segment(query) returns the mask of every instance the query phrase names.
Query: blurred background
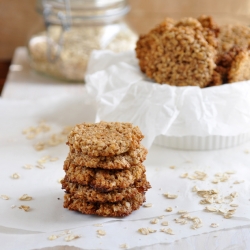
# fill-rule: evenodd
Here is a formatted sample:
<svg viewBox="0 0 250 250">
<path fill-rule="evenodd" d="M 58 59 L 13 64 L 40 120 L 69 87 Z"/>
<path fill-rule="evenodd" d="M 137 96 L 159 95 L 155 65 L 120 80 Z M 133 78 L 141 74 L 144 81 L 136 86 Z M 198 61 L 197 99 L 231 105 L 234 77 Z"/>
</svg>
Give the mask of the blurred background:
<svg viewBox="0 0 250 250">
<path fill-rule="evenodd" d="M 237 22 L 249 24 L 250 1 L 246 0 L 219 0 L 164 0 L 129 0 L 131 10 L 127 17 L 127 21 L 135 32 L 139 34 L 147 32 L 165 17 L 168 16 L 178 18 L 185 16 L 191 16 L 196 17 L 202 14 L 211 14 L 220 23 L 226 23 Z M 5 80 L 15 49 L 20 46 L 25 46 L 31 34 L 44 28 L 42 16 L 36 12 L 36 0 L 0 0 L 0 93 Z"/>
</svg>

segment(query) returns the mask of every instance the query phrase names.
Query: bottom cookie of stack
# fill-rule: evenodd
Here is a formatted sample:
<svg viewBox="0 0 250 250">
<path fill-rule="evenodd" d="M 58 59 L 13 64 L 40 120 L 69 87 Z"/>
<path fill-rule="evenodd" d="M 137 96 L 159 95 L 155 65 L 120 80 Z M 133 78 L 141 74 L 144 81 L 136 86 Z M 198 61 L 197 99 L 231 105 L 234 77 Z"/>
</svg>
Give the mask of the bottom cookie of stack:
<svg viewBox="0 0 250 250">
<path fill-rule="evenodd" d="M 116 217 L 121 217 L 126 216 L 130 214 L 134 211 L 140 208 L 140 207 L 145 200 L 145 196 L 144 192 L 142 193 L 138 193 L 131 199 L 124 199 L 118 202 L 107 202 L 103 203 L 95 202 L 88 202 L 82 199 L 78 199 L 73 196 L 70 194 L 65 194 L 64 199 L 64 208 L 68 208 L 70 210 L 78 211 L 85 214 L 93 215 Z"/>
</svg>

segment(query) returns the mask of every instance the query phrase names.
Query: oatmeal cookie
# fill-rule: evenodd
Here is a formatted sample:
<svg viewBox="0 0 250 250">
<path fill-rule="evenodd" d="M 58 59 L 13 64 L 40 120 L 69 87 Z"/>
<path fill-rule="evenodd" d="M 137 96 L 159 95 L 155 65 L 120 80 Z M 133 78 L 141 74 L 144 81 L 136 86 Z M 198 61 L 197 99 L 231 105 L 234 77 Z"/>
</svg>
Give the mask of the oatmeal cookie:
<svg viewBox="0 0 250 250">
<path fill-rule="evenodd" d="M 118 189 L 126 188 L 134 184 L 134 182 L 140 180 L 145 172 L 145 167 L 141 164 L 133 166 L 129 169 L 121 170 L 113 170 L 95 169 L 78 166 L 72 163 L 71 163 L 66 173 L 65 180 L 70 182 L 77 183 L 83 185 L 87 185 L 98 190 L 105 192 Z"/>
<path fill-rule="evenodd" d="M 85 123 L 79 124 L 74 127 L 70 133 L 68 137 L 68 144 L 71 151 L 73 150 L 77 153 L 81 153 L 86 154 L 92 157 L 107 156 L 112 156 L 121 154 L 125 152 L 139 148 L 140 142 L 143 138 L 143 136 L 140 130 L 137 126 L 134 127 L 131 123 L 109 122 L 102 122 L 98 123 Z"/>
<path fill-rule="evenodd" d="M 135 182 L 134 185 L 124 189 L 116 190 L 109 192 L 101 192 L 88 186 L 84 186 L 76 183 L 72 183 L 65 181 L 62 184 L 62 188 L 75 199 L 81 199 L 86 201 L 87 202 L 97 202 L 101 203 L 110 202 L 116 202 L 121 201 L 124 199 L 128 200 L 129 199 L 134 199 L 135 196 L 139 193 L 143 193 L 149 189 L 150 188 L 150 184 L 146 181 L 145 177 L 143 181 L 141 181 Z"/>
<path fill-rule="evenodd" d="M 245 49 L 249 48 L 250 44 L 250 27 L 242 25 L 223 25 L 225 26 L 221 26 L 219 35 L 218 40 L 219 38 L 219 44 L 218 49 L 220 53 L 226 52 L 228 51 L 235 46 L 237 46 L 243 49 Z"/>
<path fill-rule="evenodd" d="M 157 35 L 153 32 L 150 32 L 146 35 L 140 37 L 137 43 L 136 50 L 137 57 L 142 71 L 150 78 L 159 83 L 165 83 L 177 86 L 195 86 L 206 87 L 211 82 L 214 69 L 216 66 L 214 62 L 215 54 L 215 49 L 207 42 L 202 33 L 202 25 L 196 20 L 184 20 L 176 24 L 172 27 L 167 27 L 163 33 Z"/>
<path fill-rule="evenodd" d="M 242 81 L 250 79 L 250 51 L 244 50 L 246 51 L 242 51 L 237 54 L 232 62 L 231 68 L 230 69 L 228 73 L 228 82 L 230 83 Z"/>
<path fill-rule="evenodd" d="M 113 169 L 129 169 L 131 166 L 139 164 L 145 160 L 146 158 L 147 152 L 148 152 L 146 148 L 141 145 L 140 146 L 140 147 L 134 150 L 130 150 L 122 154 L 114 156 L 110 156 L 104 157 L 106 156 L 98 157 L 92 157 L 82 153 L 72 153 L 75 151 L 70 152 L 70 157 L 74 162 L 76 165 L 81 166 L 92 168 Z"/>
<path fill-rule="evenodd" d="M 73 198 L 70 194 L 65 194 L 64 199 L 64 208 L 68 208 L 70 210 L 78 211 L 84 214 L 97 215 L 107 217 L 122 217 L 126 216 L 130 214 L 135 210 L 139 209 L 142 204 L 145 200 L 145 196 L 143 193 L 139 193 L 132 198 L 134 199 L 125 199 L 121 201 L 113 203 L 109 202 L 103 203 L 94 203 L 88 202 L 84 200 L 78 199 Z"/>
<path fill-rule="evenodd" d="M 222 52 L 219 54 L 218 55 L 216 61 L 217 66 L 216 67 L 213 75 L 212 82 L 208 85 L 211 86 L 215 86 L 220 85 L 225 83 L 229 83 L 228 75 L 230 70 L 232 66 L 233 61 L 235 61 L 236 56 L 240 53 L 247 50 L 242 49 L 242 48 L 237 46 L 233 46 L 230 50 L 226 52 Z"/>
</svg>

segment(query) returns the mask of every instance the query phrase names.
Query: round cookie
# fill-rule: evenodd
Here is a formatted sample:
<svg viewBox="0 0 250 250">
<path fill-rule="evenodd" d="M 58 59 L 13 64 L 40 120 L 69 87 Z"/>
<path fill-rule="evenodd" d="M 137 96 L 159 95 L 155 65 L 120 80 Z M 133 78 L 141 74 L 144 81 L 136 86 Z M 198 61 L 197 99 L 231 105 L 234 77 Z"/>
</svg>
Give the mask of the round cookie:
<svg viewBox="0 0 250 250">
<path fill-rule="evenodd" d="M 107 217 L 121 217 L 126 216 L 130 214 L 135 210 L 139 209 L 142 204 L 145 200 L 145 196 L 143 193 L 139 193 L 132 198 L 134 199 L 123 200 L 119 202 L 113 203 L 109 202 L 103 203 L 94 203 L 86 202 L 85 200 L 77 199 L 73 198 L 70 194 L 65 194 L 64 199 L 64 208 L 68 208 L 70 210 L 78 211 L 84 214 L 97 215 Z"/>
<path fill-rule="evenodd" d="M 76 125 L 72 130 L 68 136 L 68 144 L 71 152 L 73 149 L 75 153 L 82 153 L 88 155 L 92 157 L 107 156 L 111 156 L 118 155 L 131 150 L 138 148 L 143 137 L 143 136 L 140 130 L 137 126 L 134 127 L 131 123 L 109 122 L 102 122 L 98 123 L 84 123 Z"/>
<path fill-rule="evenodd" d="M 249 68 L 250 62 L 250 51 L 247 50 L 243 51 L 245 50 L 241 51 L 237 54 L 232 62 L 231 66 L 228 73 L 228 82 L 230 83 L 242 81 L 250 79 L 250 66 Z"/>
<path fill-rule="evenodd" d="M 220 27 L 220 31 L 218 39 L 219 39 L 219 44 L 218 49 L 220 53 L 226 52 L 228 51 L 235 46 L 237 46 L 243 49 L 248 49 L 250 45 L 250 27 L 242 25 L 236 25 L 238 24 L 234 25 L 225 25 Z"/>
<path fill-rule="evenodd" d="M 214 62 L 215 52 L 214 47 L 209 44 L 204 37 L 201 30 L 203 26 L 196 20 L 195 24 L 196 28 L 192 27 L 189 23 L 185 26 L 184 21 L 172 27 L 167 27 L 165 31 L 157 35 L 153 32 L 149 32 L 147 35 L 143 36 L 138 40 L 136 50 L 137 55 L 141 69 L 149 77 L 159 83 L 165 83 L 177 86 L 195 86 L 206 87 L 211 82 L 214 69 L 216 66 Z"/>
<path fill-rule="evenodd" d="M 125 153 L 118 155 L 114 156 L 100 157 L 92 157 L 88 155 L 86 155 L 82 153 L 73 153 L 71 152 L 69 156 L 73 160 L 76 165 L 91 168 L 113 169 L 129 169 L 132 165 L 136 165 L 142 162 L 146 159 L 147 152 L 148 152 L 146 148 L 141 145 L 140 146 L 140 147 L 134 150 L 130 150 Z"/>
<path fill-rule="evenodd" d="M 62 188 L 69 194 L 76 199 L 80 199 L 84 200 L 88 202 L 97 202 L 101 203 L 110 202 L 116 202 L 121 201 L 124 199 L 134 199 L 135 196 L 146 191 L 150 188 L 150 184 L 147 181 L 145 177 L 142 181 L 136 183 L 130 187 L 124 189 L 116 190 L 109 192 L 101 192 L 88 186 L 78 185 L 80 184 L 67 182 L 66 181 L 62 183 Z"/>
<path fill-rule="evenodd" d="M 133 166 L 129 169 L 121 170 L 114 170 L 94 169 L 78 166 L 71 162 L 71 163 L 66 173 L 64 180 L 69 182 L 76 183 L 83 185 L 87 185 L 98 190 L 103 192 L 107 192 L 113 190 L 126 188 L 134 184 L 135 181 L 140 180 L 145 172 L 145 167 L 141 164 Z"/>
</svg>

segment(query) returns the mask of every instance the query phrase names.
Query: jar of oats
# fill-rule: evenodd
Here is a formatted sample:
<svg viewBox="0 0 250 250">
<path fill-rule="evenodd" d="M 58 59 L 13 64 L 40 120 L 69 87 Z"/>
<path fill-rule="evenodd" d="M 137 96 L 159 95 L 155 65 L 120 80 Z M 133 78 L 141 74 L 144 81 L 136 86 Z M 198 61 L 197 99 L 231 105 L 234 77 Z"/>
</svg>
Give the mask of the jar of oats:
<svg viewBox="0 0 250 250">
<path fill-rule="evenodd" d="M 30 59 L 30 66 L 37 71 L 63 80 L 80 82 L 84 82 L 84 75 L 88 62 L 92 50 L 99 50 L 104 49 L 111 50 L 115 52 L 120 52 L 134 49 L 137 40 L 137 36 L 126 23 L 125 17 L 129 10 L 129 6 L 126 0 L 37 0 L 37 10 L 43 15 L 45 23 L 45 27 L 44 31 L 36 34 L 31 37 L 28 44 L 28 48 Z"/>
</svg>

